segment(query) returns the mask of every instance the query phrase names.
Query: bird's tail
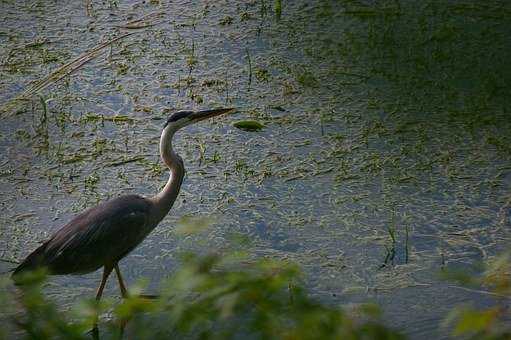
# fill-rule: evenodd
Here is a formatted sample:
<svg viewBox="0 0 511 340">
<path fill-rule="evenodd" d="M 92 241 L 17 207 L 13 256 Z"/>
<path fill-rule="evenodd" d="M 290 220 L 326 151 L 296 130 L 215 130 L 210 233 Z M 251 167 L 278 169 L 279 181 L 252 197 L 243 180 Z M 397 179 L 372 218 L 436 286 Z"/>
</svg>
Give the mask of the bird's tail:
<svg viewBox="0 0 511 340">
<path fill-rule="evenodd" d="M 17 276 L 24 273 L 38 269 L 42 267 L 44 263 L 45 256 L 44 256 L 47 245 L 47 243 L 44 243 L 34 251 L 20 264 L 13 270 L 11 277 L 15 280 Z"/>
</svg>

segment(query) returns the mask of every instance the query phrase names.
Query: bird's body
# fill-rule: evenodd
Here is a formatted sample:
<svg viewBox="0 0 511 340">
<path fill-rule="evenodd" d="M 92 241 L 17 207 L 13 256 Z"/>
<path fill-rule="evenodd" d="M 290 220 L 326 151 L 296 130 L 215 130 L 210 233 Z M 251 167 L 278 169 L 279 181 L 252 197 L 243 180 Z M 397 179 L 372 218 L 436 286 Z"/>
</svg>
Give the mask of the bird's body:
<svg viewBox="0 0 511 340">
<path fill-rule="evenodd" d="M 58 275 L 67 274 L 82 274 L 94 271 L 108 264 L 112 265 L 120 260 L 138 245 L 157 224 L 150 222 L 151 210 L 155 208 L 150 200 L 138 195 L 127 195 L 110 200 L 89 209 L 76 216 L 59 230 L 54 235 L 31 254 L 16 268 L 14 275 L 24 271 L 45 267 L 50 273 Z"/>
<path fill-rule="evenodd" d="M 107 279 L 112 270 L 115 269 L 123 297 L 127 294 L 118 266 L 118 262 L 142 242 L 145 238 L 167 214 L 177 198 L 185 173 L 183 159 L 172 150 L 172 139 L 176 131 L 183 127 L 202 120 L 222 114 L 234 111 L 233 109 L 220 109 L 214 110 L 194 112 L 188 111 L 177 112 L 168 119 L 160 139 L 160 153 L 163 161 L 169 169 L 170 175 L 165 187 L 156 195 L 148 198 L 137 195 L 126 195 L 107 201 L 89 209 L 76 216 L 33 252 L 16 268 L 13 274 L 14 279 L 23 273 L 43 267 L 51 274 L 59 275 L 64 274 L 82 274 L 92 272 L 104 266 L 103 278 L 96 297 L 100 298 Z"/>
</svg>

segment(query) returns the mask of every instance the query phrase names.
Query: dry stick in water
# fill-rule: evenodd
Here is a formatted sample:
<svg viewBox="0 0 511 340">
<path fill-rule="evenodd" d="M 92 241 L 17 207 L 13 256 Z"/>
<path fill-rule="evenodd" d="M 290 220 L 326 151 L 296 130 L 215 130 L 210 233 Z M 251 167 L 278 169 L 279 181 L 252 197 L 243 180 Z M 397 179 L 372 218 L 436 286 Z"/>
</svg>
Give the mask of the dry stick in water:
<svg viewBox="0 0 511 340">
<path fill-rule="evenodd" d="M 129 22 L 122 26 L 117 26 L 117 27 L 125 29 L 140 29 L 153 26 L 158 24 L 160 22 L 150 22 L 149 19 L 154 20 L 159 18 L 166 14 L 165 12 L 154 12 L 148 14 L 144 16 L 139 19 L 133 20 Z"/>
<path fill-rule="evenodd" d="M 66 64 L 60 67 L 45 78 L 41 79 L 31 86 L 20 95 L 4 104 L 3 106 L 0 106 L 0 116 L 9 109 L 10 105 L 16 101 L 26 99 L 32 95 L 37 93 L 50 85 L 59 81 L 81 68 L 83 65 L 99 56 L 101 51 L 115 42 L 138 32 L 130 32 L 100 44 Z M 138 22 L 145 23 L 150 19 L 155 19 L 166 13 L 164 12 L 153 12 L 137 20 L 127 23 L 129 24 Z M 145 26 L 141 26 L 137 28 L 143 28 L 153 26 L 149 23 Z"/>
<path fill-rule="evenodd" d="M 134 32 L 122 35 L 106 42 L 100 44 L 88 51 L 72 61 L 60 67 L 49 75 L 43 79 L 39 81 L 30 88 L 26 90 L 23 94 L 21 94 L 20 98 L 25 98 L 31 95 L 40 91 L 46 87 L 51 84 L 59 81 L 66 76 L 72 73 L 80 68 L 86 63 L 90 61 L 99 56 L 99 52 L 109 45 L 130 35 L 134 34 Z"/>
<path fill-rule="evenodd" d="M 85 6 L 86 12 L 86 16 L 91 16 L 92 2 L 92 0 L 85 0 Z"/>
<path fill-rule="evenodd" d="M 38 81 L 27 89 L 20 95 L 9 101 L 2 106 L 0 106 L 0 118 L 3 113 L 8 111 L 12 104 L 18 100 L 25 100 L 32 95 L 35 94 L 49 86 L 50 84 L 55 83 L 79 69 L 85 64 L 99 56 L 101 51 L 115 42 L 138 32 L 130 32 L 132 33 L 127 33 L 108 41 L 100 44 L 75 59 L 60 67 L 44 78 Z"/>
<path fill-rule="evenodd" d="M 250 54 L 248 48 L 246 48 L 246 55 L 248 60 L 249 76 L 248 82 L 248 86 L 250 89 L 252 78 L 252 66 Z"/>
</svg>

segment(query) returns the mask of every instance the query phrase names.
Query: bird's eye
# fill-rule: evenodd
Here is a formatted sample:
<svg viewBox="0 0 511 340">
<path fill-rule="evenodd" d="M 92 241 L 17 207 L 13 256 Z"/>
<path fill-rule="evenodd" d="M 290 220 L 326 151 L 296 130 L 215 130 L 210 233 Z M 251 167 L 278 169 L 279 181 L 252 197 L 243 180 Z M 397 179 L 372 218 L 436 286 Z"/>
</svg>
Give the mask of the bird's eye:
<svg viewBox="0 0 511 340">
<path fill-rule="evenodd" d="M 186 118 L 192 113 L 194 112 L 190 111 L 180 111 L 171 115 L 168 119 L 165 125 L 166 126 L 171 123 L 173 123 L 181 120 Z"/>
</svg>

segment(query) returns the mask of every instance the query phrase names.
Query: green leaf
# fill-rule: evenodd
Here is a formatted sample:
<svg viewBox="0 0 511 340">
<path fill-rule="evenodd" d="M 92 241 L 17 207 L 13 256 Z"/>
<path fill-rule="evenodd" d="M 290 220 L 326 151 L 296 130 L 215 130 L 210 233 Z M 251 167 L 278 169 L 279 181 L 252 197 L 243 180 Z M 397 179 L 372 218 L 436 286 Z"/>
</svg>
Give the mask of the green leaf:
<svg viewBox="0 0 511 340">
<path fill-rule="evenodd" d="M 233 123 L 233 126 L 239 129 L 247 131 L 258 131 L 266 127 L 262 124 L 256 121 L 250 120 L 246 120 L 244 121 L 238 121 Z"/>
</svg>

